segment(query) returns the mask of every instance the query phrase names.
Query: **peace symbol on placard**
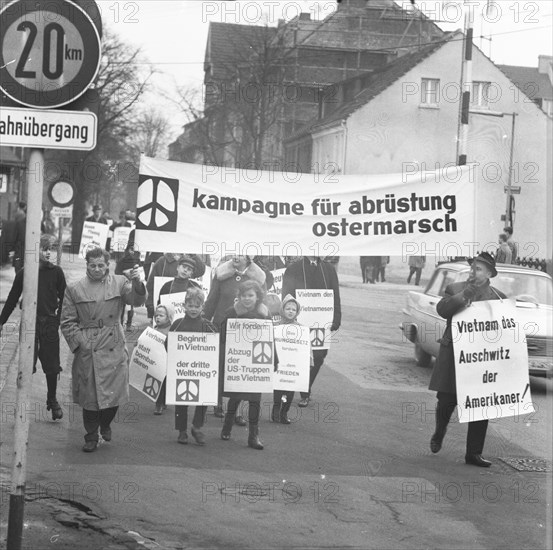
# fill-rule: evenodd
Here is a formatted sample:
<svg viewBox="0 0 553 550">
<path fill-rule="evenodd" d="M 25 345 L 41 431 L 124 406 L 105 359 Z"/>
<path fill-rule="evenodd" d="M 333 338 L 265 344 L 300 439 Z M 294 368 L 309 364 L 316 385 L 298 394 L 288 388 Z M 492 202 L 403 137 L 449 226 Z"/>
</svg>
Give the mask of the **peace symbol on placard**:
<svg viewBox="0 0 553 550">
<path fill-rule="evenodd" d="M 146 378 L 144 383 L 143 392 L 151 397 L 156 398 L 160 390 L 161 385 L 161 381 L 155 378 L 150 375 L 146 375 Z"/>
<path fill-rule="evenodd" d="M 325 328 L 311 328 L 310 331 L 311 343 L 312 347 L 321 347 L 324 345 L 325 335 Z"/>
<path fill-rule="evenodd" d="M 195 402 L 199 401 L 199 379 L 180 379 L 182 380 L 177 380 L 176 399 L 178 401 Z"/>
<path fill-rule="evenodd" d="M 252 358 L 252 363 L 257 364 L 268 364 L 272 363 L 272 347 L 271 342 L 267 341 L 259 341 L 253 343 Z"/>
</svg>

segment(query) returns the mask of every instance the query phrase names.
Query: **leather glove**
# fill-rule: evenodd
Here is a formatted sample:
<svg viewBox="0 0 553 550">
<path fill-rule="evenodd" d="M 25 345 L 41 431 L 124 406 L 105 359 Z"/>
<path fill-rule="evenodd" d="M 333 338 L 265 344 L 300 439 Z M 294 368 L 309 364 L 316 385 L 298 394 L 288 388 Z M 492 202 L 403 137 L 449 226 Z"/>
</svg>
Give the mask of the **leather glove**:
<svg viewBox="0 0 553 550">
<path fill-rule="evenodd" d="M 470 301 L 474 299 L 476 295 L 477 291 L 476 287 L 474 285 L 470 284 L 463 290 L 463 297 L 468 301 Z"/>
</svg>

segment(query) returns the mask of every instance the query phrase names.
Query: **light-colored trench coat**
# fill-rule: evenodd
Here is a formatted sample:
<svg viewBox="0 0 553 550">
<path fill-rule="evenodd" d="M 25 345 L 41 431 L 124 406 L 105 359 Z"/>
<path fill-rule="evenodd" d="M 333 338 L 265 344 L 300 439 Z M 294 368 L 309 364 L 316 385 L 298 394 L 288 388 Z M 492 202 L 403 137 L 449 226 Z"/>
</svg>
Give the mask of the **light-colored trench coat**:
<svg viewBox="0 0 553 550">
<path fill-rule="evenodd" d="M 144 304 L 146 296 L 133 291 L 131 282 L 124 276 L 108 274 L 103 281 L 93 281 L 86 276 L 76 283 L 67 287 L 61 315 L 61 330 L 74 356 L 72 368 L 72 379 L 73 401 L 88 410 L 98 410 L 117 406 L 129 401 L 128 353 L 126 349 L 125 336 L 120 320 L 125 305 L 139 306 Z"/>
</svg>

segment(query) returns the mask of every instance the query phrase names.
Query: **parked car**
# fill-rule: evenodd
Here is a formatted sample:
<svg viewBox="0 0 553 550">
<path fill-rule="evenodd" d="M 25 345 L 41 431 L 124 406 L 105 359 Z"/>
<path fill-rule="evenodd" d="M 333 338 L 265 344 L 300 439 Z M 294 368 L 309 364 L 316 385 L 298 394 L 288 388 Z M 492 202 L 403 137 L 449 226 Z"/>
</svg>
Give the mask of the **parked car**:
<svg viewBox="0 0 553 550">
<path fill-rule="evenodd" d="M 520 313 L 521 324 L 525 332 L 529 358 L 529 375 L 551 378 L 553 374 L 553 281 L 549 275 L 537 270 L 513 265 L 497 264 L 498 275 L 491 280 L 492 286 L 503 292 L 507 297 L 516 299 L 516 306 Z M 407 298 L 407 307 L 403 309 L 404 319 L 400 326 L 406 338 L 415 345 L 415 358 L 418 365 L 429 366 L 433 357 L 437 357 L 439 349 L 439 341 L 445 329 L 446 321 L 436 311 L 436 305 L 444 295 L 446 287 L 452 283 L 464 281 L 468 278 L 470 267 L 466 261 L 439 264 L 424 291 L 409 291 Z"/>
</svg>

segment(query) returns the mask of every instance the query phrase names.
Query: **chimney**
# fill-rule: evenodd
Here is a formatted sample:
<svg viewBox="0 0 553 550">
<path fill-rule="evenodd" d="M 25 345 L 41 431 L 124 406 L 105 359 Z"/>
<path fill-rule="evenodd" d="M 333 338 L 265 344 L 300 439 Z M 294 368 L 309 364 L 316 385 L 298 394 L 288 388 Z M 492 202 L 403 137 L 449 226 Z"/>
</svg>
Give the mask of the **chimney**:
<svg viewBox="0 0 553 550">
<path fill-rule="evenodd" d="M 544 74 L 548 75 L 549 79 L 553 84 L 553 57 L 545 55 L 538 55 L 538 71 L 540 74 Z"/>
<path fill-rule="evenodd" d="M 308 12 L 301 12 L 299 16 L 299 19 L 303 21 L 310 21 L 310 13 Z"/>
</svg>

